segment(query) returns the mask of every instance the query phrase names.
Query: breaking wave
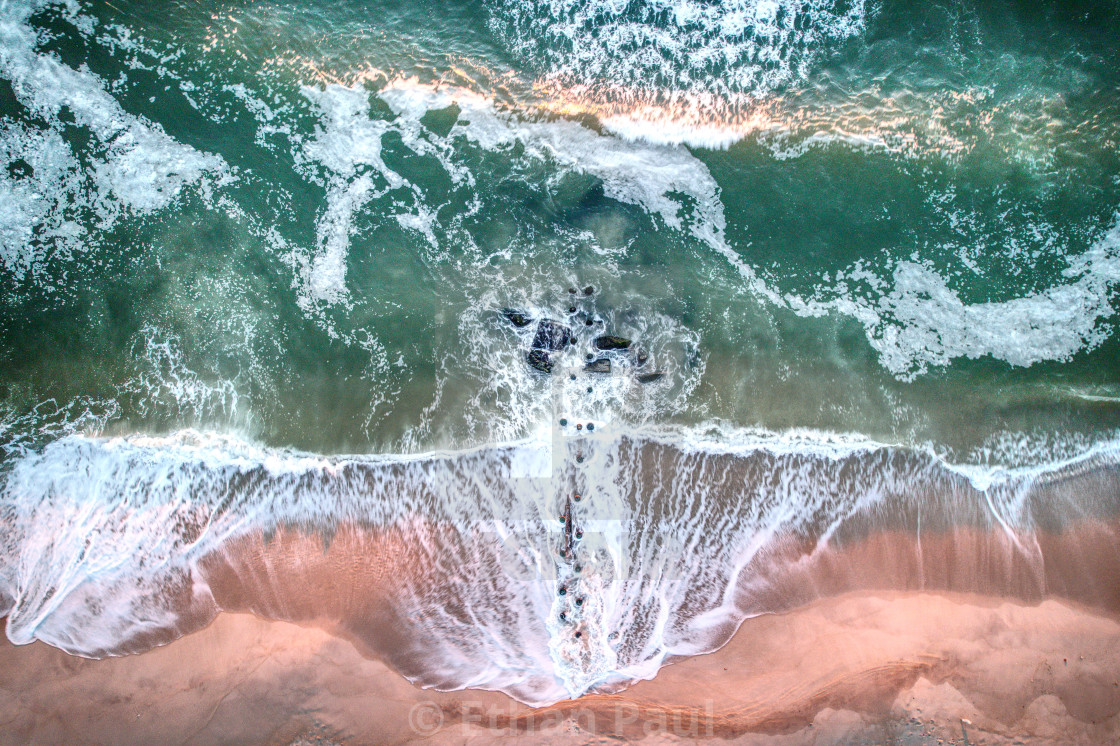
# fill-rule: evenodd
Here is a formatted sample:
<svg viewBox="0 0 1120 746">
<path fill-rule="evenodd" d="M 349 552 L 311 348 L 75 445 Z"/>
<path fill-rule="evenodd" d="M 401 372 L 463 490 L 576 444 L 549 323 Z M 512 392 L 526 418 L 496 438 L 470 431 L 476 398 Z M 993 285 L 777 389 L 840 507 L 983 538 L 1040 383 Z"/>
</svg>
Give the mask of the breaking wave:
<svg viewBox="0 0 1120 746">
<path fill-rule="evenodd" d="M 926 452 L 812 432 L 781 434 L 716 429 L 622 433 L 607 427 L 577 432 L 572 422 L 541 439 L 462 452 L 403 457 L 329 457 L 260 448 L 232 437 L 190 432 L 159 438 L 94 439 L 68 436 L 17 462 L 6 480 L 0 509 L 6 526 L 0 551 L 0 588 L 10 639 L 20 644 L 39 639 L 79 655 L 100 656 L 143 650 L 201 626 L 222 608 L 344 628 L 423 686 L 497 688 L 533 705 L 615 688 L 652 675 L 676 656 L 698 654 L 721 646 L 744 618 L 857 587 L 991 592 L 1031 600 L 1055 593 L 1095 605 L 1116 605 L 1115 590 L 1069 567 L 1081 560 L 1115 561 L 1118 535 L 1110 514 L 1120 479 L 1115 442 L 1068 462 L 1019 469 L 955 465 Z M 856 574 L 846 555 L 889 550 L 896 569 L 871 578 Z M 947 541 L 960 551 L 936 550 Z"/>
</svg>

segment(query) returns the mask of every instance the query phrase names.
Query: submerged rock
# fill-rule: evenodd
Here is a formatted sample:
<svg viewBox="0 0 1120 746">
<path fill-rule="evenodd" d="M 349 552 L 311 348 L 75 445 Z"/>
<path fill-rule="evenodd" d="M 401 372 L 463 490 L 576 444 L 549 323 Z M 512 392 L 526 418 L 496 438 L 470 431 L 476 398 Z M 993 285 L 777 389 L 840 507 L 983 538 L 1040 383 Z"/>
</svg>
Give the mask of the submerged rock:
<svg viewBox="0 0 1120 746">
<path fill-rule="evenodd" d="M 629 348 L 631 344 L 631 340 L 623 337 L 610 335 L 605 335 L 597 337 L 594 341 L 594 344 L 597 349 L 606 351 L 609 350 L 620 350 Z"/>
<path fill-rule="evenodd" d="M 584 370 L 591 373 L 605 373 L 609 374 L 611 371 L 611 361 L 607 358 L 600 358 L 585 365 Z"/>
<path fill-rule="evenodd" d="M 518 310 L 510 308 L 503 308 L 500 313 L 516 327 L 521 328 L 529 325 L 532 321 L 531 317 Z"/>
<path fill-rule="evenodd" d="M 635 363 L 636 367 L 641 367 L 645 365 L 649 358 L 648 353 L 643 350 L 636 350 L 635 359 Z"/>
<path fill-rule="evenodd" d="M 651 372 L 638 375 L 637 378 L 638 382 L 644 384 L 654 382 L 664 377 L 666 373 L 660 372 Z"/>
</svg>

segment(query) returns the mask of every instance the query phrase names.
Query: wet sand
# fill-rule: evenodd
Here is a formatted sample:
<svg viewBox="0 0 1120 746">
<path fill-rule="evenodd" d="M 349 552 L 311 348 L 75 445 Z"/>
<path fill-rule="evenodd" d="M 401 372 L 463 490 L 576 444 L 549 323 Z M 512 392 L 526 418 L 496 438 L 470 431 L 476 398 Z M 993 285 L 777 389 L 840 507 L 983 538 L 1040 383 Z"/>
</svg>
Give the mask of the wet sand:
<svg viewBox="0 0 1120 746">
<path fill-rule="evenodd" d="M 363 656 L 349 640 L 317 627 L 263 620 L 248 614 L 222 613 L 205 629 L 143 654 L 102 660 L 79 659 L 38 642 L 24 647 L 0 644 L 0 743 L 271 744 L 493 743 L 522 739 L 554 743 L 615 742 L 619 736 L 654 744 L 717 738 L 745 744 L 964 743 L 962 724 L 970 744 L 1061 743 L 1099 744 L 1120 741 L 1120 622 L 1068 602 L 1050 600 L 1034 605 L 975 595 L 859 592 L 822 600 L 789 612 L 747 619 L 729 644 L 714 654 L 681 660 L 617 695 L 597 695 L 534 710 L 498 693 L 473 691 L 443 693 L 418 689 L 377 659 Z"/>
</svg>

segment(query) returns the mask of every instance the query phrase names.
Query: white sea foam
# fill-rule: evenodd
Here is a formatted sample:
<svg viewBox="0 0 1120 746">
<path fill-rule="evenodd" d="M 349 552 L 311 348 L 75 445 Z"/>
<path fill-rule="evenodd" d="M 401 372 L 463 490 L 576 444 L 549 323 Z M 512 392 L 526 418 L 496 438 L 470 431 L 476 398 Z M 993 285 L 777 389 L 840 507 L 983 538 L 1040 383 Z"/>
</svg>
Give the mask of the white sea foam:
<svg viewBox="0 0 1120 746">
<path fill-rule="evenodd" d="M 719 187 L 704 164 L 682 146 L 626 140 L 597 132 L 576 122 L 560 118 L 524 118 L 498 110 L 494 102 L 464 89 L 422 85 L 413 80 L 396 80 L 378 94 L 406 121 L 418 122 L 424 113 L 457 105 L 461 114 L 442 144 L 445 149 L 460 137 L 488 151 L 508 151 L 516 144 L 524 148 L 524 157 L 539 159 L 559 167 L 563 171 L 584 173 L 600 178 L 605 195 L 620 202 L 639 206 L 669 229 L 685 231 L 725 257 L 734 266 L 747 286 L 754 292 L 777 303 L 781 297 L 760 280 L 752 267 L 728 245 L 725 237 L 726 221 Z"/>
<path fill-rule="evenodd" d="M 729 0 L 715 4 L 696 0 L 644 0 L 635 3 L 612 0 L 496 0 L 490 3 L 491 25 L 512 51 L 547 78 L 568 87 L 584 87 L 593 95 L 650 102 L 672 98 L 674 94 L 716 94 L 729 101 L 741 96 L 758 97 L 805 74 L 828 45 L 863 31 L 868 13 L 862 0 L 838 3 L 831 0 Z"/>
<path fill-rule="evenodd" d="M 52 56 L 35 51 L 41 39 L 28 23 L 34 11 L 54 3 L 9 3 L 0 8 L 0 76 L 10 83 L 20 105 L 50 128 L 38 134 L 21 125 L 5 124 L 3 153 L 10 158 L 21 157 L 35 168 L 35 175 L 24 183 L 0 175 L 0 189 L 5 197 L 6 213 L 0 228 L 0 250 L 5 264 L 21 273 L 31 268 L 49 252 L 69 252 L 79 247 L 86 232 L 78 216 L 80 210 L 93 208 L 99 228 L 109 227 L 123 214 L 145 215 L 170 206 L 187 186 L 230 179 L 229 167 L 219 156 L 200 152 L 169 137 L 158 124 L 127 113 L 105 89 L 103 82 L 87 69 L 71 69 Z M 65 129 L 64 109 L 79 126 L 86 127 L 100 151 L 91 157 L 91 167 L 78 171 L 76 159 L 60 134 Z M 65 12 L 70 21 L 89 34 L 93 21 L 68 4 Z"/>
<path fill-rule="evenodd" d="M 82 181 L 76 158 L 57 132 L 36 130 L 18 123 L 6 122 L 0 125 L 0 160 L 5 164 L 15 164 L 19 159 L 31 167 L 32 172 L 21 177 L 11 175 L 7 168 L 0 170 L 0 201 L 5 205 L 0 214 L 0 262 L 18 278 L 37 269 L 51 248 L 61 253 L 76 248 L 87 230 L 74 219 L 70 205 L 81 197 Z"/>
<path fill-rule="evenodd" d="M 69 435 L 15 461 L 7 477 L 0 505 L 6 528 L 0 539 L 0 596 L 8 600 L 8 637 L 21 644 L 37 638 L 81 654 L 105 654 L 147 633 L 176 628 L 184 597 L 212 607 L 198 561 L 230 538 L 283 524 L 332 525 L 351 519 L 370 526 L 396 526 L 426 558 L 397 599 L 403 613 L 424 613 L 425 623 L 415 629 L 428 655 L 422 667 L 408 671 L 419 683 L 501 689 L 535 705 L 650 676 L 671 656 L 704 652 L 720 644 L 745 615 L 759 612 L 751 594 L 768 583 L 762 558 L 773 540 L 793 533 L 827 538 L 853 518 L 873 521 L 883 503 L 921 499 L 927 520 L 986 521 L 1013 534 L 1032 528 L 1031 483 L 1049 474 L 1117 463 L 1117 443 L 1101 444 L 1071 462 L 971 475 L 971 467 L 849 436 L 803 431 L 788 434 L 706 427 L 690 432 L 660 430 L 654 438 L 605 428 L 552 443 L 540 439 L 461 452 L 410 456 L 332 457 L 263 448 L 231 437 L 186 431 L 172 436 L 101 440 Z M 584 496 L 573 508 L 578 541 L 572 559 L 558 553 L 565 531 L 557 517 L 573 489 Z M 477 571 L 440 575 L 460 550 L 482 562 Z M 1097 498 L 1072 484 L 1063 499 L 1090 504 Z M 458 539 L 421 528 L 430 523 L 455 529 Z M 446 604 L 469 610 L 468 618 L 440 611 Z M 1037 549 L 1013 545 L 1029 559 Z"/>
<path fill-rule="evenodd" d="M 118 401 L 127 401 L 134 416 L 157 419 L 162 416 L 185 417 L 193 421 L 232 421 L 238 410 L 239 394 L 231 381 L 218 378 L 208 381 L 185 362 L 180 340 L 151 325 L 146 325 L 137 332 L 131 351 L 137 370 L 131 377 L 118 387 Z"/>
<path fill-rule="evenodd" d="M 302 91 L 322 115 L 322 122 L 311 139 L 295 154 L 308 178 L 327 188 L 326 205 L 317 222 L 317 248 L 306 261 L 302 277 L 301 304 L 309 311 L 321 304 L 336 304 L 346 301 L 346 264 L 355 213 L 372 200 L 405 183 L 403 179 L 386 165 L 381 157 L 381 138 L 389 128 L 388 122 L 371 118 L 369 114 L 369 94 L 364 89 L 330 85 L 323 89 L 304 87 Z M 376 185 L 373 180 L 380 175 L 386 185 Z M 318 167 L 325 172 L 322 176 L 316 171 Z"/>
<path fill-rule="evenodd" d="M 826 291 L 813 297 L 786 295 L 757 276 L 742 247 L 729 246 L 720 188 L 702 162 L 674 143 L 690 140 L 687 132 L 642 119 L 602 118 L 607 134 L 567 119 L 503 110 L 487 97 L 460 88 L 422 85 L 413 80 L 392 79 L 379 91 L 336 85 L 301 89 L 322 120 L 314 138 L 296 138 L 264 99 L 240 85 L 225 87 L 249 108 L 269 134 L 290 138 L 301 173 L 327 191 L 313 248 L 290 248 L 301 305 L 310 314 L 350 302 L 345 280 L 356 217 L 364 211 L 390 212 L 381 197 L 396 192 L 389 217 L 425 238 L 438 261 L 443 244 L 471 241 L 440 222 L 439 209 L 381 159 L 381 141 L 391 131 L 414 153 L 437 157 L 454 184 L 470 190 L 477 180 L 463 146 L 510 153 L 549 164 L 561 173 L 581 172 L 598 178 L 607 197 L 642 208 L 668 230 L 687 232 L 731 263 L 752 293 L 803 315 L 846 314 L 861 321 L 885 368 L 906 381 L 961 357 L 991 356 L 1018 366 L 1066 358 L 1099 345 L 1111 333 L 1112 295 L 1118 275 L 1115 229 L 1070 264 L 1067 282 L 1005 302 L 967 303 L 947 275 L 921 259 L 897 262 L 865 292 Z M 123 213 L 144 214 L 167 208 L 187 186 L 228 179 L 231 170 L 218 156 L 201 153 L 168 137 L 158 125 L 125 112 L 90 71 L 73 69 L 37 50 L 38 36 L 28 22 L 33 6 L 9 6 L 0 17 L 0 74 L 10 80 L 21 104 L 50 125 L 45 131 L 14 123 L 4 124 L 2 155 L 11 162 L 21 156 L 33 169 L 27 178 L 0 173 L 0 191 L 9 207 L 0 218 L 0 262 L 21 277 L 49 255 L 90 245 L 88 221 L 77 212 L 92 207 L 98 227 L 110 227 Z M 821 4 L 807 9 L 771 3 L 707 6 L 649 4 L 639 9 L 578 3 L 535 12 L 572 11 L 572 29 L 587 21 L 613 29 L 645 24 L 649 33 L 665 33 L 680 52 L 730 35 L 750 44 L 812 42 L 857 33 L 865 14 L 856 4 L 836 14 Z M 61 135 L 67 125 L 59 118 L 64 107 L 103 147 L 84 171 Z M 461 112 L 448 135 L 440 137 L 420 123 L 425 113 L 455 104 Z M 987 100 L 967 91 L 948 101 L 919 102 L 918 110 L 978 106 Z M 849 146 L 904 147 L 914 133 L 870 139 L 854 131 Z M 798 140 L 794 149 L 846 137 L 843 125 Z M 390 122 L 371 115 L 370 95 L 380 96 L 398 116 Z M 719 127 L 693 133 L 705 142 L 727 144 L 731 132 Z M 804 39 L 785 26 L 793 13 L 809 13 Z M 67 18 L 91 35 L 93 21 L 68 5 Z M 821 125 L 820 116 L 786 124 L 808 132 Z M 906 112 L 906 100 L 882 103 L 885 114 Z M 979 249 L 959 252 L 963 263 L 973 267 Z M 117 29 L 114 44 L 137 44 Z M 483 202 L 477 194 L 467 211 L 478 212 Z M 704 39 L 696 46 L 685 38 L 695 31 Z M 837 114 L 858 120 L 863 109 Z"/>
<path fill-rule="evenodd" d="M 404 119 L 416 122 L 427 112 L 457 105 L 461 112 L 445 141 L 451 144 L 460 136 L 487 151 L 507 151 L 516 144 L 523 146 L 527 157 L 553 163 L 563 170 L 586 173 L 601 178 L 606 195 L 625 203 L 637 205 L 660 218 L 670 228 L 681 230 L 684 205 L 672 197 L 673 193 L 685 194 L 695 201 L 695 222 L 703 226 L 695 228 L 693 232 L 721 236 L 724 222 L 718 187 L 705 166 L 682 148 L 629 143 L 613 137 L 602 135 L 575 122 L 563 119 L 523 119 L 511 113 L 499 111 L 493 102 L 464 89 L 421 85 L 414 80 L 394 81 L 378 94 Z"/>
<path fill-rule="evenodd" d="M 1112 330 L 1105 321 L 1116 312 L 1112 305 L 1113 289 L 1120 280 L 1120 222 L 1116 224 L 1085 253 L 1072 258 L 1064 274 L 1071 282 L 1008 301 L 966 304 L 941 274 L 926 264 L 906 260 L 896 264 L 889 292 L 870 297 L 850 295 L 828 300 L 807 300 L 791 295 L 785 297 L 791 308 L 803 316 L 839 312 L 855 317 L 865 326 L 870 343 L 878 351 L 883 365 L 902 380 L 911 380 L 933 366 L 945 366 L 955 358 L 991 356 L 1022 367 L 1046 360 L 1066 360 L 1076 353 L 1096 347 L 1109 337 Z"/>
</svg>

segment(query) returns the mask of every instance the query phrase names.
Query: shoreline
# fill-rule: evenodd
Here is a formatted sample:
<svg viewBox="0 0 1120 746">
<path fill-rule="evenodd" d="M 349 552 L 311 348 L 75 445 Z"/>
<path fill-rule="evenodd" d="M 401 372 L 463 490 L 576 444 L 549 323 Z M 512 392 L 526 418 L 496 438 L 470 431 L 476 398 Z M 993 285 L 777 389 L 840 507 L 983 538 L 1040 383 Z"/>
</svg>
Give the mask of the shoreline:
<svg viewBox="0 0 1120 746">
<path fill-rule="evenodd" d="M 476 690 L 441 692 L 416 688 L 379 659 L 366 657 L 346 638 L 317 626 L 265 620 L 249 614 L 223 612 L 204 629 L 138 655 L 97 660 L 78 658 L 38 642 L 22 647 L 0 643 L 1 742 L 40 742 L 324 744 L 502 742 L 514 738 L 564 743 L 643 738 L 650 744 L 709 737 L 750 744 L 857 743 L 904 739 L 908 743 L 961 742 L 962 719 L 971 743 L 1099 743 L 1120 737 L 1120 621 L 1052 598 L 1031 606 L 996 597 L 940 593 L 857 592 L 827 598 L 784 613 L 747 618 L 728 644 L 713 653 L 680 659 L 662 669 L 656 677 L 615 694 L 595 694 L 534 709 L 503 694 Z"/>
</svg>

